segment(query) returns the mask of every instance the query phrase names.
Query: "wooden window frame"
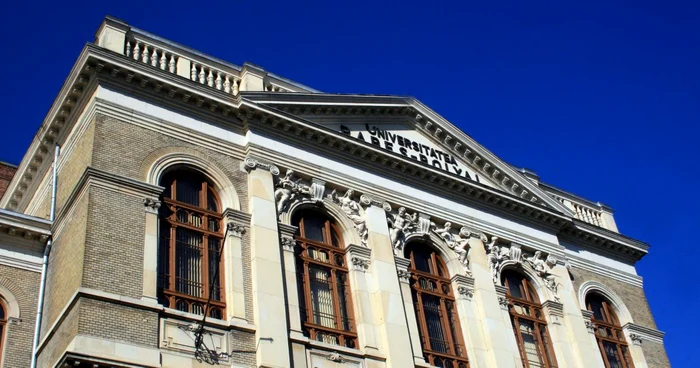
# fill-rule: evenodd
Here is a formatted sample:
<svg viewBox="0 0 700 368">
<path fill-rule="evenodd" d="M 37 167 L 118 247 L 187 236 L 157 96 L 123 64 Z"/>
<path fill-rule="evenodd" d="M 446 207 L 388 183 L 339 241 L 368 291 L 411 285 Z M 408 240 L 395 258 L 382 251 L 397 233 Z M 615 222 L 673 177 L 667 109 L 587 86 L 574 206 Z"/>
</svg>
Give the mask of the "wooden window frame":
<svg viewBox="0 0 700 368">
<path fill-rule="evenodd" d="M 162 206 L 160 212 L 159 251 L 162 247 L 164 229 L 168 229 L 167 258 L 169 274 L 162 274 L 162 270 L 158 271 L 158 278 L 167 276 L 167 288 L 158 287 L 159 297 L 168 300 L 168 308 L 180 310 L 176 307 L 179 300 L 187 303 L 189 313 L 201 314 L 194 309 L 195 305 L 205 306 L 209 300 L 209 317 L 220 319 L 226 319 L 226 313 L 224 275 L 224 257 L 219 254 L 218 293 L 218 300 L 214 298 L 208 299 L 211 290 L 209 257 L 210 250 L 209 238 L 218 239 L 220 246 L 217 251 L 222 252 L 224 239 L 222 214 L 208 209 L 208 197 L 210 189 L 218 210 L 221 210 L 221 202 L 217 192 L 201 173 L 184 169 L 169 174 L 170 181 L 169 185 L 170 197 L 162 196 Z M 199 297 L 176 291 L 176 255 L 177 231 L 178 227 L 184 229 L 198 233 L 202 236 L 202 252 L 201 263 L 202 295 Z M 177 200 L 177 183 L 179 179 L 188 175 L 197 175 L 201 180 L 201 190 L 199 196 L 200 207 Z M 192 224 L 179 221 L 177 215 L 179 210 L 184 210 L 190 215 L 195 214 L 201 217 L 201 227 Z M 209 229 L 211 219 L 217 224 L 218 229 Z M 164 257 L 160 253 L 158 257 Z"/>
<path fill-rule="evenodd" d="M 298 232 L 295 236 L 296 241 L 295 254 L 299 284 L 298 288 L 302 294 L 301 316 L 303 332 L 312 340 L 318 341 L 318 334 L 323 333 L 336 336 L 338 340 L 338 345 L 358 350 L 358 337 L 355 324 L 350 282 L 346 256 L 346 250 L 340 229 L 335 225 L 327 215 L 319 211 L 306 211 L 301 213 L 298 222 Z M 334 323 L 341 328 L 334 328 L 315 323 L 312 303 L 309 265 L 329 271 L 331 278 L 330 284 L 334 308 Z M 304 223 L 306 213 L 324 219 L 323 236 L 323 242 L 306 238 Z M 346 292 L 345 299 L 345 308 L 347 312 L 346 323 L 344 323 L 341 311 L 341 300 L 338 285 L 338 272 L 345 274 L 344 288 Z M 328 262 L 313 258 L 308 255 L 309 247 L 328 252 Z M 334 233 L 338 242 L 338 246 L 332 246 Z M 342 264 L 336 263 L 336 257 L 342 258 Z M 342 328 L 345 324 L 349 329 Z"/>
<path fill-rule="evenodd" d="M 591 317 L 591 322 L 593 323 L 596 340 L 606 368 L 611 368 L 611 366 L 604 348 L 605 342 L 615 345 L 616 350 L 623 368 L 635 368 L 630 353 L 630 349 L 628 345 L 618 318 L 612 306 L 604 297 L 596 293 L 587 295 L 585 302 L 588 310 L 594 312 L 590 302 L 590 298 L 598 298 L 603 308 L 603 316 L 604 320 L 597 320 L 594 313 Z M 600 330 L 605 330 L 611 332 L 610 336 L 603 335 Z"/>
<path fill-rule="evenodd" d="M 522 362 L 524 368 L 530 367 L 525 350 L 525 346 L 520 329 L 520 320 L 524 320 L 532 323 L 535 327 L 534 333 L 536 337 L 537 351 L 540 358 L 544 363 L 544 368 L 558 368 L 557 362 L 544 312 L 534 287 L 528 278 L 518 272 L 511 270 L 507 270 L 502 273 L 503 284 L 506 288 L 506 298 L 508 302 L 508 308 L 512 325 Z M 517 275 L 521 281 L 519 287 L 520 291 L 524 298 L 519 298 L 511 295 L 507 274 Z M 526 315 L 516 311 L 516 308 L 522 309 L 528 311 Z M 546 341 L 542 341 L 543 336 Z"/>
<path fill-rule="evenodd" d="M 7 323 L 9 318 L 8 315 L 8 309 L 0 299 L 0 310 L 2 310 L 2 318 L 0 318 L 0 360 L 1 362 L 3 357 L 4 351 L 4 344 L 5 336 L 7 333 Z"/>
<path fill-rule="evenodd" d="M 435 359 L 448 360 L 454 368 L 458 368 L 460 364 L 469 365 L 467 353 L 457 309 L 457 303 L 454 296 L 452 284 L 448 274 L 446 265 L 437 252 L 430 248 L 430 267 L 434 272 L 427 272 L 419 270 L 415 267 L 415 246 L 430 246 L 421 244 L 406 248 L 409 254 L 410 264 L 408 270 L 411 274 L 410 281 L 414 306 L 416 313 L 420 338 L 424 356 L 430 365 L 435 365 Z M 440 302 L 440 322 L 446 341 L 448 349 L 451 353 L 446 354 L 432 349 L 429 334 L 426 315 L 423 306 L 423 294 L 439 298 Z M 422 280 L 434 282 L 436 286 L 431 290 L 420 286 Z M 447 302 L 452 302 L 452 316 L 447 310 Z M 439 269 L 446 275 L 440 276 Z M 450 325 L 454 326 L 455 332 L 451 329 Z"/>
</svg>

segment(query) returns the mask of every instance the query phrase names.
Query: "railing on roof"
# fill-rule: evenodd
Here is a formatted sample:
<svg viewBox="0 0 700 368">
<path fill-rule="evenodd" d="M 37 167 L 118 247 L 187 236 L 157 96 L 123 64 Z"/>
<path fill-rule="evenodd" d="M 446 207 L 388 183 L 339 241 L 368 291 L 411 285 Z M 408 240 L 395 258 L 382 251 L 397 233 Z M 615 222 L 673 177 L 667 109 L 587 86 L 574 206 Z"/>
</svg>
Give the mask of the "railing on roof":
<svg viewBox="0 0 700 368">
<path fill-rule="evenodd" d="M 580 220 L 593 225 L 613 231 L 618 232 L 616 224 L 612 215 L 612 211 L 606 206 L 598 204 L 587 203 L 572 196 L 566 196 L 562 194 L 549 192 L 552 197 L 574 212 L 574 217 Z"/>
<path fill-rule="evenodd" d="M 142 62 L 160 70 L 175 74 L 235 96 L 239 93 L 241 80 L 237 70 L 227 70 L 212 65 L 202 58 L 190 57 L 174 51 L 165 45 L 159 44 L 134 33 L 128 33 L 125 45 L 124 55 L 134 60 Z"/>
</svg>

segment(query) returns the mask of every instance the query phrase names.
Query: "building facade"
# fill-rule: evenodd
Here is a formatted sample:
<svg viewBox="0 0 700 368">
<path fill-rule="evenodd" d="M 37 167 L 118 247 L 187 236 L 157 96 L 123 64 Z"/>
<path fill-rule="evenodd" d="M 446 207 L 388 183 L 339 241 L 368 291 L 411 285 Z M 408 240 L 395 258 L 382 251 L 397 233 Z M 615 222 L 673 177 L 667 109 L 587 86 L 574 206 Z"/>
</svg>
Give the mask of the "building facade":
<svg viewBox="0 0 700 368">
<path fill-rule="evenodd" d="M 303 367 L 307 368 L 502 367 L 669 367 L 661 333 L 656 327 L 634 264 L 648 252 L 648 245 L 619 233 L 611 209 L 541 182 L 534 173 L 509 165 L 419 101 L 409 97 L 327 94 L 280 77 L 248 62 L 241 67 L 205 55 L 108 17 L 81 53 L 0 202 L 0 294 L 3 367 L 29 367 L 41 278 L 42 255 L 51 241 L 36 356 L 38 367 Z M 59 146 L 54 219 L 51 223 L 53 147 Z"/>
</svg>

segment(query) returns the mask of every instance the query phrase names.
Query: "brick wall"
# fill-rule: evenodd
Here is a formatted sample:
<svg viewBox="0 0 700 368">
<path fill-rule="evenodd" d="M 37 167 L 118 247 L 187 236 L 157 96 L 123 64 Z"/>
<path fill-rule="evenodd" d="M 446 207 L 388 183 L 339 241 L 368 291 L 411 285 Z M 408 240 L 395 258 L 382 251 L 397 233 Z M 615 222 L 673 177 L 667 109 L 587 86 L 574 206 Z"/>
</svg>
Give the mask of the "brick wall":
<svg viewBox="0 0 700 368">
<path fill-rule="evenodd" d="M 2 198 L 5 192 L 17 169 L 17 167 L 13 165 L 0 161 L 0 198 Z"/>
<path fill-rule="evenodd" d="M 149 347 L 158 347 L 158 313 L 103 301 L 88 299 L 81 299 L 79 325 L 78 334 L 92 336 L 109 340 L 141 345 Z"/>
<path fill-rule="evenodd" d="M 57 360 L 63 356 L 67 347 L 77 335 L 78 331 L 79 319 L 80 301 L 78 301 L 67 310 L 65 315 L 61 322 L 57 327 L 51 337 L 41 349 L 37 358 L 37 366 L 43 368 L 53 367 Z M 21 367 L 26 367 L 29 365 L 26 363 Z"/>
<path fill-rule="evenodd" d="M 8 289 L 16 299 L 20 310 L 20 320 L 18 324 L 9 323 L 7 326 L 7 336 L 3 350 L 4 352 L 4 368 L 25 368 L 30 360 L 32 348 L 32 342 L 36 313 L 36 307 L 40 278 L 40 273 L 20 269 L 3 265 L 0 265 L 0 285 Z"/>
<path fill-rule="evenodd" d="M 571 272 L 574 277 L 574 286 L 577 291 L 582 283 L 590 280 L 599 282 L 607 287 L 620 297 L 625 304 L 630 313 L 635 324 L 654 329 L 657 328 L 649 306 L 643 289 L 623 282 L 612 279 L 584 270 L 572 267 Z M 647 362 L 650 368 L 654 368 L 669 367 L 668 358 L 662 344 L 655 344 L 645 340 L 642 345 Z"/>
</svg>

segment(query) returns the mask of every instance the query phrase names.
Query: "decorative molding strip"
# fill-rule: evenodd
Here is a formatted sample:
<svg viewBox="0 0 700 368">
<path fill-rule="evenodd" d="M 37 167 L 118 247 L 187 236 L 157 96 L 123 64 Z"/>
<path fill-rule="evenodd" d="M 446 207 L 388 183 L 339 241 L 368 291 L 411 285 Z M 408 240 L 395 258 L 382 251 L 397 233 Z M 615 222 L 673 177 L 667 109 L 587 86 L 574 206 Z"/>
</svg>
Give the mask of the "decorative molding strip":
<svg viewBox="0 0 700 368">
<path fill-rule="evenodd" d="M 255 158 L 251 157 L 246 157 L 243 163 L 246 171 L 249 172 L 258 168 L 265 170 L 267 170 L 274 175 L 279 175 L 280 172 L 278 167 L 272 164 L 263 162 Z"/>
<path fill-rule="evenodd" d="M 625 333 L 628 334 L 633 341 L 638 340 L 640 345 L 642 340 L 646 340 L 654 343 L 663 344 L 663 340 L 665 333 L 661 331 L 652 328 L 646 327 L 632 323 L 628 323 L 621 327 Z"/>
</svg>

